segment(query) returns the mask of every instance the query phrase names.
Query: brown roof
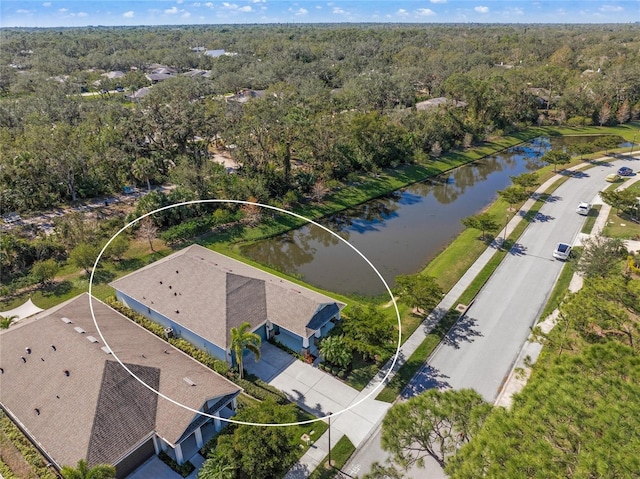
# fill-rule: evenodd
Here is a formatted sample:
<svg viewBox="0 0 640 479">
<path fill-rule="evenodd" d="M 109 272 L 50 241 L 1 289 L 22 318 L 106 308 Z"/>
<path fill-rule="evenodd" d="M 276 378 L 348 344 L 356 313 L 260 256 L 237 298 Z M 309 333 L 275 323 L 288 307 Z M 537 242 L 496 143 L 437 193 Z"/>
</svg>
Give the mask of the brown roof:
<svg viewBox="0 0 640 479">
<path fill-rule="evenodd" d="M 114 463 L 153 432 L 174 445 L 197 415 L 158 396 L 129 375 L 106 349 L 91 317 L 88 295 L 84 294 L 30 319 L 24 320 L 0 334 L 0 403 L 47 452 L 58 465 L 75 465 L 79 459 L 87 459 L 90 465 L 99 462 Z M 148 384 L 170 398 L 197 410 L 209 399 L 239 393 L 238 387 L 95 299 L 92 305 L 102 334 L 119 359 Z M 189 385 L 184 377 L 189 378 L 196 386 Z"/>
<path fill-rule="evenodd" d="M 226 350 L 230 340 L 230 329 L 248 321 L 254 328 L 268 320 L 302 337 L 310 337 L 315 330 L 307 328 L 314 315 L 326 305 L 345 306 L 331 298 L 198 245 L 192 245 L 111 283 L 114 288 L 204 338 Z"/>
</svg>

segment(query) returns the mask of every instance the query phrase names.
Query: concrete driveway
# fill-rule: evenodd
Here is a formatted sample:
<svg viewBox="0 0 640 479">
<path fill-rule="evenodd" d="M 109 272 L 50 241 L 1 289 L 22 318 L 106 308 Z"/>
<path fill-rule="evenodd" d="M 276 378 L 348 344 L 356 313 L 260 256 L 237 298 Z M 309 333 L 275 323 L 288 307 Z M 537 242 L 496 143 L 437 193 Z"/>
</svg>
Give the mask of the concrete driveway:
<svg viewBox="0 0 640 479">
<path fill-rule="evenodd" d="M 341 381 L 313 366 L 296 359 L 270 343 L 263 343 L 261 347 L 261 361 L 255 362 L 249 356 L 245 361 L 245 369 L 283 392 L 302 408 L 319 417 L 324 417 L 330 412 L 334 414 L 331 424 L 332 430 L 336 430 L 336 440 L 343 432 L 356 445 L 363 441 L 369 432 L 383 417 L 390 404 L 374 400 L 377 391 L 364 400 L 369 391 L 359 392 Z M 344 410 L 353 405 L 352 409 Z"/>
</svg>

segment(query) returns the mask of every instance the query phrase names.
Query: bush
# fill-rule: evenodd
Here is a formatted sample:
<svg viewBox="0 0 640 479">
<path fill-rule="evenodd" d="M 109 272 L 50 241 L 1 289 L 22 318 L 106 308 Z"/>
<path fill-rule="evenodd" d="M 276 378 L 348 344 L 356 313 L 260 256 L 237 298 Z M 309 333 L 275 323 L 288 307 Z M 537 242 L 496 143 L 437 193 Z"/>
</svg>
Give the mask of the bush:
<svg viewBox="0 0 640 479">
<path fill-rule="evenodd" d="M 4 434 L 19 451 L 35 473 L 37 477 L 45 479 L 56 479 L 56 475 L 47 467 L 44 459 L 27 438 L 22 433 L 14 423 L 0 410 L 0 428 Z"/>
<path fill-rule="evenodd" d="M 195 470 L 195 466 L 190 462 L 188 461 L 178 466 L 177 462 L 170 457 L 162 450 L 158 456 L 159 458 L 173 470 L 182 476 L 186 478 L 189 474 Z"/>
</svg>

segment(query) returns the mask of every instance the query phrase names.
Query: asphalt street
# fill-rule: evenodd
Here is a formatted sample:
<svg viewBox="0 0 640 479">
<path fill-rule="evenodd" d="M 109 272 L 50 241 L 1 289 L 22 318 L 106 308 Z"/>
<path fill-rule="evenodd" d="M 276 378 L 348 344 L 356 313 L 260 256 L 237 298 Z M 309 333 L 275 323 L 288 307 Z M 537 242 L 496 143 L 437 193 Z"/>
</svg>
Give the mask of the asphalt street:
<svg viewBox="0 0 640 479">
<path fill-rule="evenodd" d="M 494 403 L 519 353 L 545 305 L 564 263 L 553 258 L 552 254 L 558 242 L 574 243 L 585 220 L 574 211 L 580 202 L 592 202 L 599 192 L 609 186 L 604 177 L 623 166 L 629 166 L 638 171 L 638 160 L 621 159 L 593 167 L 580 172 L 568 173 L 572 177 L 557 188 L 540 210 L 536 218 L 525 231 L 480 292 L 466 314 L 447 336 L 403 392 L 403 397 L 407 398 L 433 387 L 474 388 L 489 402 Z M 343 470 L 353 477 L 361 477 L 369 471 L 373 461 L 384 462 L 389 455 L 380 446 L 380 428 L 371 432 L 372 436 L 354 455 Z M 405 477 L 435 479 L 446 477 L 435 461 L 428 461 L 425 469 L 409 471 Z"/>
</svg>

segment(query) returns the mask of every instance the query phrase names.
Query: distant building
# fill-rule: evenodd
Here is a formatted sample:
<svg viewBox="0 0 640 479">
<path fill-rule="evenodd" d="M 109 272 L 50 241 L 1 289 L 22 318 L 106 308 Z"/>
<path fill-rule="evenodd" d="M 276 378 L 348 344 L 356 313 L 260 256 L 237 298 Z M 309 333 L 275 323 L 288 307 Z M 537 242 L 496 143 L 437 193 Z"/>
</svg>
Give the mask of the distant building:
<svg viewBox="0 0 640 479">
<path fill-rule="evenodd" d="M 217 418 L 228 418 L 234 415 L 239 387 L 191 358 L 98 300 L 93 299 L 93 307 L 98 324 L 108 346 L 101 339 L 92 318 L 87 294 L 83 294 L 65 303 L 43 312 L 32 319 L 25 319 L 0 334 L 0 405 L 23 432 L 57 469 L 67 465 L 75 466 L 80 459 L 86 460 L 89 466 L 104 463 L 116 465 L 117 477 L 124 477 L 154 454 L 164 451 L 180 464 L 192 458 L 207 440 L 223 427 L 224 422 Z M 147 385 L 169 398 L 195 410 L 212 414 L 216 419 L 194 413 L 163 398 L 140 383 L 113 356 L 114 352 L 123 364 Z"/>
<path fill-rule="evenodd" d="M 128 99 L 133 101 L 137 101 L 144 97 L 150 93 L 150 88 L 148 87 L 143 87 L 132 93 L 125 96 Z"/>
<path fill-rule="evenodd" d="M 266 92 L 265 90 L 243 90 L 243 91 L 225 98 L 227 102 L 232 101 L 230 102 L 244 103 L 252 99 L 265 97 L 264 96 Z"/>
<path fill-rule="evenodd" d="M 223 49 L 215 49 L 211 50 L 207 50 L 203 53 L 207 56 L 209 56 L 215 58 L 222 56 L 225 54 L 225 50 Z"/>
<path fill-rule="evenodd" d="M 445 105 L 452 105 L 456 107 L 466 107 L 467 103 L 462 101 L 458 101 L 444 97 L 437 97 L 417 103 L 415 106 L 418 111 L 422 111 L 427 110 Z"/>
<path fill-rule="evenodd" d="M 101 75 L 109 79 L 114 79 L 123 78 L 125 75 L 125 73 L 121 71 L 112 71 L 104 73 Z"/>
<path fill-rule="evenodd" d="M 119 300 L 133 310 L 162 325 L 173 334 L 188 341 L 198 348 L 232 364 L 234 360 L 231 353 L 230 330 L 247 321 L 251 324 L 251 329 L 265 340 L 274 338 L 302 355 L 318 355 L 318 342 L 340 319 L 340 312 L 344 305 L 331 298 L 198 245 L 192 245 L 111 283 Z"/>
</svg>

